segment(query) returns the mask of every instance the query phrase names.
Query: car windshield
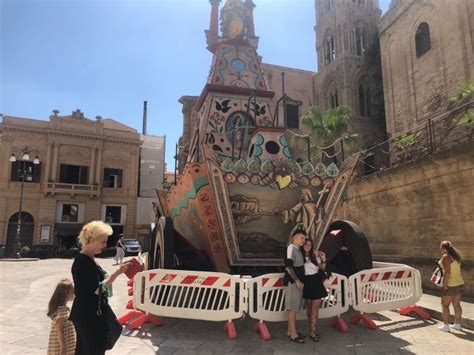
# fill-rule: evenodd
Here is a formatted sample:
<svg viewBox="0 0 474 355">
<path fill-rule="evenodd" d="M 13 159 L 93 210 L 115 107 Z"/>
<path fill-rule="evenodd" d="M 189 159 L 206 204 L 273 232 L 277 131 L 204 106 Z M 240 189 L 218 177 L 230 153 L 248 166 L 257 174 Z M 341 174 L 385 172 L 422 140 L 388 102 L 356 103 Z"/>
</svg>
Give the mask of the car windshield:
<svg viewBox="0 0 474 355">
<path fill-rule="evenodd" d="M 137 240 L 124 240 L 124 243 L 130 245 L 137 245 L 139 244 Z"/>
</svg>

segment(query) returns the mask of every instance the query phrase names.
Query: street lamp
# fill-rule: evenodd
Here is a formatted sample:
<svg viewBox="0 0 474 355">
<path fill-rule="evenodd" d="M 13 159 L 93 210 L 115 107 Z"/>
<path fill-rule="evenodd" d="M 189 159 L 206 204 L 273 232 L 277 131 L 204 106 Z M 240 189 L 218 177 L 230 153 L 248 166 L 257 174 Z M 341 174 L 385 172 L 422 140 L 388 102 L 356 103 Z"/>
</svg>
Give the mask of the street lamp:
<svg viewBox="0 0 474 355">
<path fill-rule="evenodd" d="M 21 187 L 19 209 L 17 227 L 14 245 L 14 253 L 17 258 L 21 258 L 21 251 L 20 247 L 21 237 L 22 208 L 24 191 L 24 182 L 26 178 L 27 174 L 27 164 L 30 160 L 30 153 L 39 153 L 39 149 L 32 149 L 26 145 L 23 149 L 18 148 L 14 147 L 11 155 L 9 161 L 13 163 L 17 161 L 15 154 L 17 151 L 22 157 L 20 167 L 17 171 L 21 180 Z M 37 165 L 41 163 L 37 155 L 35 155 L 35 159 L 33 160 L 33 164 Z"/>
</svg>

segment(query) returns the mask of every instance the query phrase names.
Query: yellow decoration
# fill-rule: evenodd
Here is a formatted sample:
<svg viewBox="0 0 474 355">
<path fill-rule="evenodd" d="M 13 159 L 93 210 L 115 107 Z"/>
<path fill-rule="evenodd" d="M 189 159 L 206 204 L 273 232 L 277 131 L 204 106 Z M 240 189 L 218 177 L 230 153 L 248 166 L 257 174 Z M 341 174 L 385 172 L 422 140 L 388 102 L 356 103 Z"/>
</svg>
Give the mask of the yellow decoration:
<svg viewBox="0 0 474 355">
<path fill-rule="evenodd" d="M 281 190 L 287 187 L 291 184 L 292 180 L 292 176 L 290 175 L 283 176 L 279 175 L 276 178 L 276 183 L 277 181 L 280 190 Z"/>
</svg>

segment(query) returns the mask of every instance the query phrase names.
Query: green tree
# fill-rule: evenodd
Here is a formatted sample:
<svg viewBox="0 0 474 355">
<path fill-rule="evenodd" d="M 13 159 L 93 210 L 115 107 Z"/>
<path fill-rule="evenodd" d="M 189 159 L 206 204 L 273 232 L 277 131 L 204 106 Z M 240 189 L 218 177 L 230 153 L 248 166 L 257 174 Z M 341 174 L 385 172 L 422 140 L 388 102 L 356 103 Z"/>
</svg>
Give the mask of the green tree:
<svg viewBox="0 0 474 355">
<path fill-rule="evenodd" d="M 345 106 L 341 106 L 328 110 L 323 114 L 318 106 L 313 106 L 308 109 L 308 114 L 300 118 L 300 126 L 303 132 L 309 136 L 310 156 L 320 156 L 323 151 L 330 157 L 334 155 L 339 148 L 338 144 L 334 144 L 338 140 L 343 140 L 345 150 L 352 152 L 361 148 L 360 141 L 358 135 L 351 135 L 350 126 L 350 120 L 352 116 L 351 110 Z M 301 145 L 303 139 L 307 142 L 307 139 L 301 138 L 299 140 Z"/>
<path fill-rule="evenodd" d="M 472 130 L 474 127 L 474 82 L 472 82 L 464 85 L 459 88 L 455 96 L 450 99 L 449 103 L 449 107 L 452 109 L 458 108 L 465 105 L 462 116 L 458 119 L 455 119 L 455 123 L 458 125 L 465 125 Z"/>
</svg>

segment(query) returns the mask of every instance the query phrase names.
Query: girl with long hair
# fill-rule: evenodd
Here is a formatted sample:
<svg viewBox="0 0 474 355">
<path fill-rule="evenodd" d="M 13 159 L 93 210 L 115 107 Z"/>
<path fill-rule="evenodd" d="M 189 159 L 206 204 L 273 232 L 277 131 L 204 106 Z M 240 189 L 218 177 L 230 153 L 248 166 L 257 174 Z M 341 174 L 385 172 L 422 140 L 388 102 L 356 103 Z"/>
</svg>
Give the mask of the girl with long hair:
<svg viewBox="0 0 474 355">
<path fill-rule="evenodd" d="M 306 301 L 306 305 L 308 317 L 310 324 L 310 339 L 316 342 L 320 342 L 320 336 L 316 331 L 317 323 L 319 314 L 319 310 L 323 299 L 328 295 L 323 283 L 323 279 L 321 271 L 325 271 L 326 267 L 326 257 L 325 253 L 319 250 L 315 251 L 312 239 L 306 238 L 303 246 L 304 262 L 304 269 L 305 273 L 304 280 L 303 297 Z"/>
<path fill-rule="evenodd" d="M 47 354 L 52 355 L 75 354 L 76 344 L 76 335 L 74 326 L 69 319 L 70 310 L 67 306 L 67 302 L 74 300 L 74 287 L 72 281 L 68 279 L 62 279 L 57 285 L 49 302 L 47 315 L 52 319 L 51 329 L 50 334 Z"/>
<path fill-rule="evenodd" d="M 461 268 L 462 258 L 460 254 L 450 241 L 443 241 L 440 245 L 440 249 L 442 256 L 438 263 L 443 271 L 443 283 L 441 300 L 442 306 L 442 312 L 443 324 L 438 329 L 442 331 L 448 332 L 452 329 L 461 330 L 461 318 L 462 314 L 461 301 L 462 293 L 464 286 L 464 281 L 461 274 Z M 450 312 L 449 307 L 452 302 L 454 309 L 454 325 L 449 325 Z"/>
</svg>

